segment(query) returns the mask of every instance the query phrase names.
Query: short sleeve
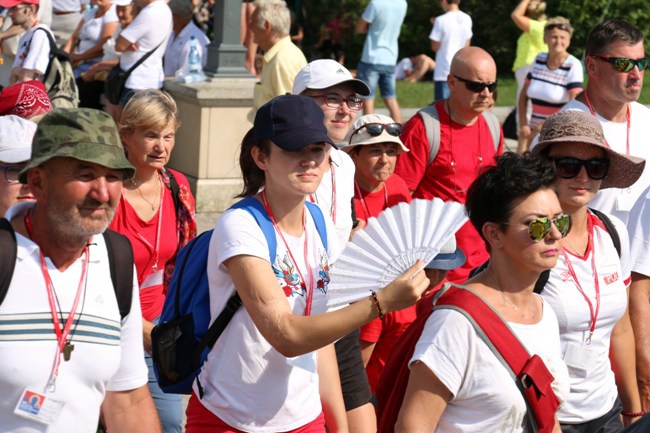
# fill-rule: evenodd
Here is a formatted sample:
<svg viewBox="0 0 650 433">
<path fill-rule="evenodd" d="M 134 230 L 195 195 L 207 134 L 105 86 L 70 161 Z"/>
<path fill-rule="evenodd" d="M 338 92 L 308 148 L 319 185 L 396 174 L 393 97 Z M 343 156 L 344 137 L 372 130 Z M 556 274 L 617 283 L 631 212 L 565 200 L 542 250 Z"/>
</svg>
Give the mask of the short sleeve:
<svg viewBox="0 0 650 433">
<path fill-rule="evenodd" d="M 424 124 L 420 115 L 415 114 L 404 126 L 403 132 L 400 137 L 402 141 L 409 150 L 409 152 L 404 152 L 399 155 L 396 162 L 395 173 L 404 180 L 409 190 L 415 191 L 424 176 L 428 164 L 429 152 L 429 145 Z"/>
<path fill-rule="evenodd" d="M 650 221 L 650 187 L 641 196 L 630 212 L 628 220 L 627 227 L 629 234 L 631 271 L 650 277 L 650 254 L 647 253 L 650 251 L 650 227 L 647 222 Z"/>
</svg>

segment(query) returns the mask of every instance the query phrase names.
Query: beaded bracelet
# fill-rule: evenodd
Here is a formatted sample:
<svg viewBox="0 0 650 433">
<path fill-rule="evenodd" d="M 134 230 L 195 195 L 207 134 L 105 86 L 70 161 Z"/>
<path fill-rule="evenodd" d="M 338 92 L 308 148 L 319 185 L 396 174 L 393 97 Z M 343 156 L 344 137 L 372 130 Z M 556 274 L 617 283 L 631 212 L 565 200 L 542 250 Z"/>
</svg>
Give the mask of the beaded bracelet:
<svg viewBox="0 0 650 433">
<path fill-rule="evenodd" d="M 383 310 L 379 302 L 377 297 L 377 293 L 375 291 L 371 291 L 371 296 L 373 303 L 374 304 L 376 308 L 378 313 L 379 319 L 382 319 L 384 316 Z"/>
<path fill-rule="evenodd" d="M 637 412 L 621 411 L 621 415 L 627 417 L 635 418 L 636 417 L 640 417 L 646 414 L 647 412 L 642 410 L 642 411 Z"/>
</svg>

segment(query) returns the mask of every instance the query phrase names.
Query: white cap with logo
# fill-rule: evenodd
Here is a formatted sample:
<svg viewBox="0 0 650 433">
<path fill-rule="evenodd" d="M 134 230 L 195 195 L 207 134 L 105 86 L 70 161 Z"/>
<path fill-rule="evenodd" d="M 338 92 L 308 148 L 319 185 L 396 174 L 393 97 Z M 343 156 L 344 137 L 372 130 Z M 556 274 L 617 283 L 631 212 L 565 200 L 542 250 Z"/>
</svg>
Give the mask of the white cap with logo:
<svg viewBox="0 0 650 433">
<path fill-rule="evenodd" d="M 345 83 L 349 83 L 353 85 L 356 93 L 362 96 L 367 96 L 371 93 L 367 84 L 361 80 L 354 78 L 348 69 L 336 61 L 329 59 L 319 59 L 311 62 L 301 69 L 296 76 L 294 82 L 292 92 L 294 94 L 300 94 L 308 89 L 325 89 L 337 85 Z"/>
</svg>

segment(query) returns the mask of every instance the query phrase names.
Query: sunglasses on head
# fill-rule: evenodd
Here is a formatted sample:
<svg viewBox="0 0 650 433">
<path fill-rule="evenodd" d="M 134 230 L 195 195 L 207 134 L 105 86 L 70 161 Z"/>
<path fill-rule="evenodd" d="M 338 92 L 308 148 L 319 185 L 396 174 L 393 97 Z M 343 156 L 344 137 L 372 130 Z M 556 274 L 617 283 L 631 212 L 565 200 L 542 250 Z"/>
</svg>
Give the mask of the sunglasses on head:
<svg viewBox="0 0 650 433">
<path fill-rule="evenodd" d="M 464 83 L 466 88 L 471 91 L 475 93 L 481 93 L 486 87 L 491 94 L 496 90 L 498 84 L 498 80 L 494 81 L 495 82 L 487 83 L 481 82 L 465 79 L 456 75 L 452 76 Z"/>
<path fill-rule="evenodd" d="M 349 142 L 351 145 L 352 138 L 354 135 L 360 133 L 361 130 L 365 129 L 371 137 L 376 137 L 382 134 L 383 131 L 385 131 L 390 135 L 397 137 L 401 136 L 402 130 L 402 125 L 398 123 L 390 123 L 386 124 L 376 123 L 369 123 L 360 127 L 353 132 L 350 136 Z"/>
<path fill-rule="evenodd" d="M 557 29 L 568 32 L 570 33 L 570 29 L 564 24 L 550 24 L 546 26 L 545 25 L 544 31 L 551 31 L 549 30 Z"/>
<path fill-rule="evenodd" d="M 571 217 L 567 214 L 562 214 L 552 219 L 547 217 L 540 217 L 533 220 L 528 223 L 528 232 L 530 239 L 534 242 L 539 242 L 545 238 L 549 233 L 551 229 L 551 224 L 554 224 L 563 237 L 566 237 L 570 230 L 571 226 Z"/>
<path fill-rule="evenodd" d="M 608 62 L 613 66 L 616 71 L 621 72 L 629 72 L 636 66 L 639 71 L 644 71 L 648 64 L 648 58 L 644 57 L 639 59 L 635 59 L 619 57 L 615 57 L 596 55 L 590 55 L 592 57 Z"/>
<path fill-rule="evenodd" d="M 607 175 L 610 164 L 610 160 L 606 158 L 593 158 L 586 160 L 573 157 L 558 157 L 553 159 L 556 173 L 558 177 L 566 179 L 571 179 L 577 176 L 583 166 L 584 166 L 588 176 L 594 180 L 603 180 Z"/>
</svg>

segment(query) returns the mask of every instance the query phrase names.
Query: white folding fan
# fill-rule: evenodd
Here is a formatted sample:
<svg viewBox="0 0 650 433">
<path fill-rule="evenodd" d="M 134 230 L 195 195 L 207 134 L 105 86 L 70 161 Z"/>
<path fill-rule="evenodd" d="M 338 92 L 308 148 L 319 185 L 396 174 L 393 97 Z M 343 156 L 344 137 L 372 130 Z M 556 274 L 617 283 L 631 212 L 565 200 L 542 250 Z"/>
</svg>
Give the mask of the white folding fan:
<svg viewBox="0 0 650 433">
<path fill-rule="evenodd" d="M 377 218 L 370 218 L 365 228 L 355 233 L 352 241 L 348 243 L 342 254 L 330 268 L 330 282 L 327 294 L 329 307 L 335 307 L 359 300 L 369 295 L 371 290 L 377 291 L 386 286 L 421 258 L 425 264 L 430 262 L 438 253 L 443 246 L 467 220 L 462 204 L 455 202 L 444 202 L 437 198 L 432 200 L 415 199 L 410 203 L 402 203 L 382 211 Z"/>
</svg>

